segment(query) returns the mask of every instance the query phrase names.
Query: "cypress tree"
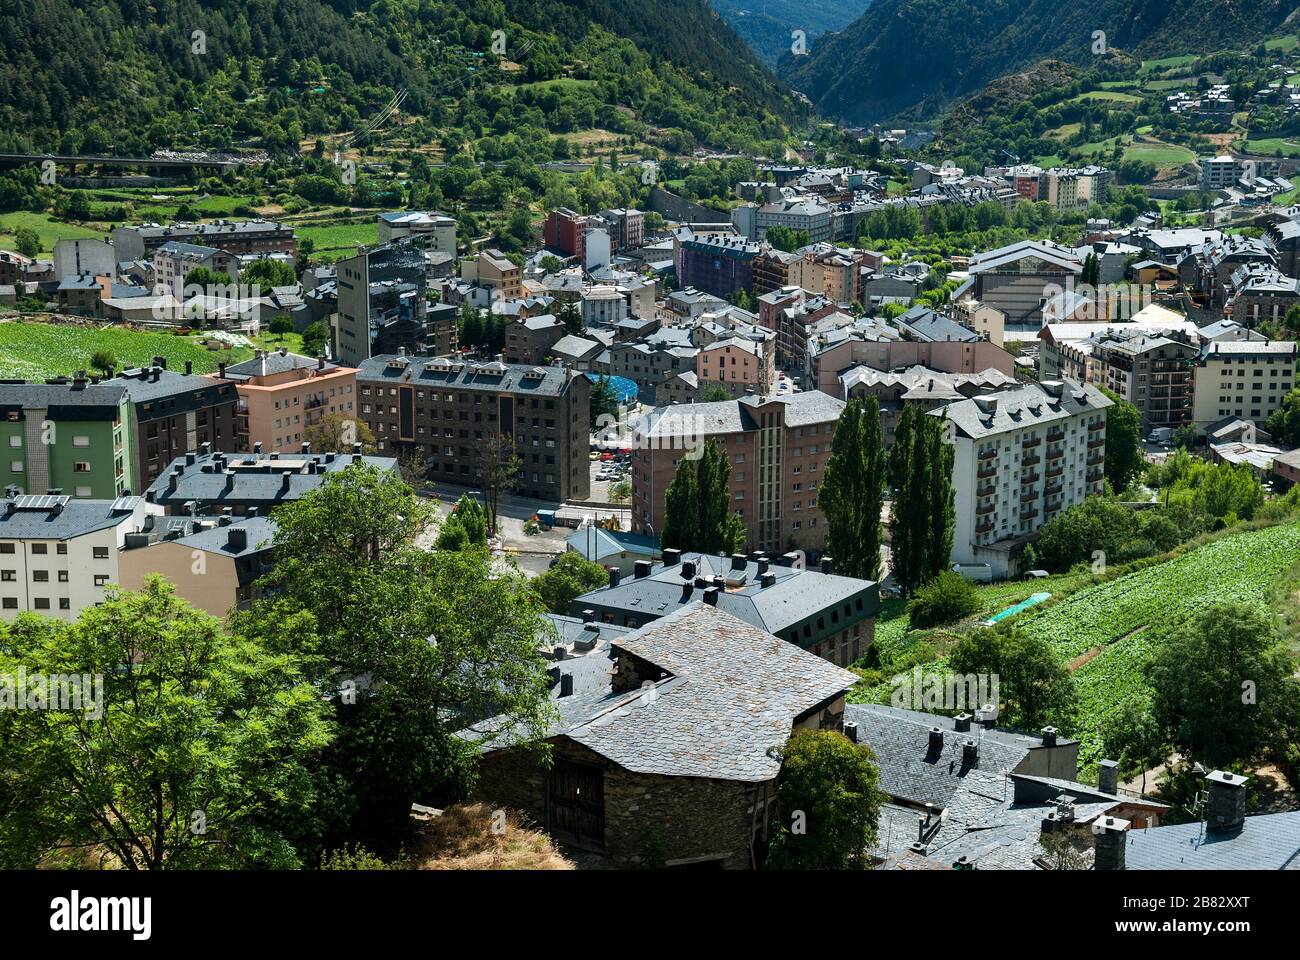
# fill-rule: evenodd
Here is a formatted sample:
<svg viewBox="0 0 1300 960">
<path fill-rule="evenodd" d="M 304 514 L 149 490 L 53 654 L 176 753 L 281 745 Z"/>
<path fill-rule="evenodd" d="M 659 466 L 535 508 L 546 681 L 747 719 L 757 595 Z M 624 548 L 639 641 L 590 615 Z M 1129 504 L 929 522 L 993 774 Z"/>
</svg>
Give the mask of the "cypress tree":
<svg viewBox="0 0 1300 960">
<path fill-rule="evenodd" d="M 881 534 L 880 519 L 886 468 L 878 399 L 870 396 L 865 402 L 858 399 L 851 400 L 838 421 L 832 444 L 832 452 L 817 501 L 825 514 L 828 527 L 827 545 L 843 575 L 875 580 L 879 580 Z"/>
<path fill-rule="evenodd" d="M 684 457 L 678 464 L 675 476 L 666 493 L 664 526 L 661 532 L 661 544 L 664 549 L 696 550 L 700 535 L 698 486 L 695 463 Z"/>
</svg>

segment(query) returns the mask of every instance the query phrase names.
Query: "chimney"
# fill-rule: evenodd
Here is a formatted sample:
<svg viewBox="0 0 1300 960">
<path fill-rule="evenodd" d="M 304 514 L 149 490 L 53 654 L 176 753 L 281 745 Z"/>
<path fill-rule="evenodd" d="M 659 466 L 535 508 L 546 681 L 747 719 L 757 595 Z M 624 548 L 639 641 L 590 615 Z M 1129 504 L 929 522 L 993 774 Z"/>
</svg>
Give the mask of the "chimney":
<svg viewBox="0 0 1300 960">
<path fill-rule="evenodd" d="M 760 576 L 767 574 L 770 564 L 768 557 L 763 557 L 758 561 L 757 572 Z"/>
<path fill-rule="evenodd" d="M 256 441 L 253 446 L 253 452 L 256 457 L 260 457 L 262 450 L 262 441 Z"/>
<path fill-rule="evenodd" d="M 352 452 L 354 456 L 354 459 L 362 453 L 362 443 L 358 442 L 354 442 L 352 446 Z"/>
<path fill-rule="evenodd" d="M 1043 728 L 1041 732 L 1043 745 L 1047 747 L 1055 747 L 1057 742 L 1057 728 L 1050 726 Z"/>
<path fill-rule="evenodd" d="M 955 727 L 955 732 L 969 732 L 971 728 L 971 715 L 963 712 L 954 717 Z"/>
<path fill-rule="evenodd" d="M 731 555 L 731 565 L 732 569 L 742 569 L 746 566 L 747 560 L 745 554 L 736 553 Z"/>
<path fill-rule="evenodd" d="M 621 578 L 621 573 L 617 567 L 608 567 L 609 581 L 609 587 L 615 587 L 619 586 Z"/>
<path fill-rule="evenodd" d="M 688 581 L 683 583 L 681 597 L 679 602 L 684 603 L 689 601 L 693 593 L 693 584 Z"/>
<path fill-rule="evenodd" d="M 225 379 L 226 373 L 226 365 L 223 361 L 218 364 L 219 372 L 219 378 Z"/>
<path fill-rule="evenodd" d="M 937 726 L 933 726 L 929 732 L 929 750 L 933 752 L 941 751 L 943 746 L 943 729 Z"/>
<path fill-rule="evenodd" d="M 156 503 L 156 495 L 154 490 L 150 489 L 145 492 L 145 502 L 151 504 Z"/>
<path fill-rule="evenodd" d="M 59 516 L 63 511 L 64 505 L 61 500 L 57 500 L 50 506 L 50 516 Z"/>
<path fill-rule="evenodd" d="M 281 485 L 280 489 L 282 493 L 286 493 L 289 491 L 291 482 L 290 478 L 291 476 L 291 471 L 282 471 L 281 476 Z"/>
<path fill-rule="evenodd" d="M 768 588 L 774 586 L 776 582 L 776 578 L 775 573 L 763 572 L 760 578 L 760 588 Z"/>
<path fill-rule="evenodd" d="M 562 645 L 557 645 L 552 648 L 552 659 L 557 661 L 565 659 L 567 651 L 566 647 Z"/>
<path fill-rule="evenodd" d="M 63 496 L 63 488 L 53 487 L 55 488 L 47 488 L 47 496 Z"/>
<path fill-rule="evenodd" d="M 301 453 L 304 455 L 310 455 L 311 446 L 310 442 L 303 442 L 301 446 Z"/>
<path fill-rule="evenodd" d="M 1209 797 L 1206 809 L 1206 820 L 1207 830 L 1227 830 L 1241 827 L 1245 816 L 1246 784 L 1249 778 L 1217 769 L 1206 776 Z"/>
<path fill-rule="evenodd" d="M 677 565 L 680 561 L 682 552 L 678 549 L 665 549 L 662 555 L 664 567 L 671 567 Z"/>
<path fill-rule="evenodd" d="M 801 554 L 797 550 L 783 554 L 777 561 L 778 565 L 791 568 L 801 561 Z"/>
<path fill-rule="evenodd" d="M 703 598 L 705 603 L 712 606 L 717 606 L 719 590 L 715 587 L 710 587 L 704 591 Z"/>
<path fill-rule="evenodd" d="M 1114 795 L 1118 794 L 1118 763 L 1113 760 L 1105 759 L 1099 762 L 1098 775 L 1098 788 L 1101 792 Z"/>
<path fill-rule="evenodd" d="M 247 518 L 256 518 L 259 514 L 259 508 L 255 506 L 251 506 L 246 509 L 245 516 Z"/>
<path fill-rule="evenodd" d="M 968 739 L 963 742 L 963 765 L 975 765 L 978 761 L 978 743 L 972 739 Z"/>
<path fill-rule="evenodd" d="M 1126 831 L 1130 825 L 1129 821 L 1105 815 L 1101 815 L 1094 823 L 1093 828 L 1096 837 L 1094 863 L 1094 870 L 1124 870 L 1125 866 Z"/>
<path fill-rule="evenodd" d="M 229 514 L 229 508 L 227 508 L 227 512 L 217 518 L 217 525 L 221 527 L 226 527 L 231 525 L 232 521 L 231 517 Z"/>
<path fill-rule="evenodd" d="M 208 456 L 211 452 L 211 441 L 204 441 L 201 445 L 200 449 L 203 456 Z"/>
<path fill-rule="evenodd" d="M 573 675 L 570 673 L 561 673 L 560 678 L 560 684 L 559 697 L 571 697 L 573 693 Z"/>
<path fill-rule="evenodd" d="M 827 556 L 828 557 L 821 557 L 820 566 L 822 574 L 831 575 L 833 572 L 833 558 Z"/>
<path fill-rule="evenodd" d="M 247 530 L 244 528 L 231 526 L 227 532 L 227 543 L 229 548 L 233 551 L 244 551 L 247 547 Z"/>
<path fill-rule="evenodd" d="M 318 363 L 317 370 L 323 370 L 325 363 L 325 358 L 326 357 L 322 356 L 318 358 Z"/>
<path fill-rule="evenodd" d="M 227 494 L 234 490 L 235 482 L 235 472 L 227 469 L 224 473 L 224 490 Z"/>
<path fill-rule="evenodd" d="M 193 363 L 189 360 L 185 360 L 185 375 L 192 375 L 193 371 Z"/>
<path fill-rule="evenodd" d="M 596 611 L 590 608 L 585 608 L 582 612 L 582 619 L 584 623 L 591 623 L 595 621 Z"/>
<path fill-rule="evenodd" d="M 650 575 L 653 564 L 647 560 L 639 560 L 634 562 L 634 578 L 639 579 L 644 578 Z"/>
<path fill-rule="evenodd" d="M 192 452 L 187 452 L 184 457 L 185 465 L 190 466 L 194 465 L 196 462 L 196 455 Z"/>
<path fill-rule="evenodd" d="M 858 725 L 854 722 L 845 722 L 843 725 L 843 732 L 847 739 L 854 743 L 858 743 Z"/>
<path fill-rule="evenodd" d="M 169 474 L 168 485 L 169 492 L 175 492 L 178 487 L 179 475 L 175 473 Z"/>
<path fill-rule="evenodd" d="M 696 569 L 696 563 L 693 561 L 683 561 L 681 565 L 681 575 L 684 580 L 694 580 Z"/>
</svg>

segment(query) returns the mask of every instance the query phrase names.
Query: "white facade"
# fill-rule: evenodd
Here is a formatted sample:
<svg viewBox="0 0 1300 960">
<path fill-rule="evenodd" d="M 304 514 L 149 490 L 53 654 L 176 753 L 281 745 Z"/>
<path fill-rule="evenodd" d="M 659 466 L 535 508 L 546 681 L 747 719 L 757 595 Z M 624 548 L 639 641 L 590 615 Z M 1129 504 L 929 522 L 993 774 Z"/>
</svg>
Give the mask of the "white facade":
<svg viewBox="0 0 1300 960">
<path fill-rule="evenodd" d="M 93 238 L 61 239 L 54 246 L 53 259 L 56 278 L 86 275 L 94 277 L 101 276 L 115 277 L 117 272 L 115 251 L 111 243 Z"/>
<path fill-rule="evenodd" d="M 1295 383 L 1297 344 L 1290 341 L 1216 341 L 1205 345 L 1197 362 L 1193 383 L 1193 420 L 1198 432 L 1228 417 L 1247 419 L 1262 425 L 1279 407 Z"/>
<path fill-rule="evenodd" d="M 0 619 L 11 622 L 20 613 L 27 612 L 72 621 L 84 610 L 107 599 L 107 585 L 119 582 L 119 555 L 127 534 L 142 529 L 147 515 L 162 516 L 164 507 L 146 502 L 143 497 L 123 497 L 116 501 L 27 496 L 0 500 L 0 598 Z M 33 520 L 50 529 L 33 531 Z"/>
<path fill-rule="evenodd" d="M 413 211 L 414 212 L 384 213 L 378 215 L 379 241 L 380 245 L 413 236 L 423 237 L 426 251 L 456 255 L 457 224 L 454 219 L 438 213 Z"/>
<path fill-rule="evenodd" d="M 1007 577 L 1015 571 L 1011 548 L 1031 537 L 1049 518 L 1102 490 L 1105 448 L 1105 409 L 1112 405 L 1097 388 L 1068 381 L 1052 381 L 1030 384 L 950 404 L 929 413 L 953 423 L 947 430 L 955 447 L 953 474 L 956 519 L 951 560 L 955 564 L 990 564 L 995 577 Z"/>
</svg>

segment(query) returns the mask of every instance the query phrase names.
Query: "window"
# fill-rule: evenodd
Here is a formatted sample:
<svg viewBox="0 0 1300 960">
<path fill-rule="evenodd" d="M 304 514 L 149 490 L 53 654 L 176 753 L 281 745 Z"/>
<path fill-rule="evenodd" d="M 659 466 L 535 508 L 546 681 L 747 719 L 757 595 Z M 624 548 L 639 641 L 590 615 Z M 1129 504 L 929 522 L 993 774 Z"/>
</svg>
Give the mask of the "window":
<svg viewBox="0 0 1300 960">
<path fill-rule="evenodd" d="M 24 466 L 23 461 L 19 460 L 13 460 L 10 465 L 10 472 L 19 473 L 23 472 Z"/>
<path fill-rule="evenodd" d="M 92 548 L 93 559 L 108 559 L 109 555 L 108 548 L 105 546 L 96 546 Z"/>
<path fill-rule="evenodd" d="M 90 443 L 89 437 L 84 435 L 78 436 L 73 436 L 73 447 L 89 447 Z"/>
<path fill-rule="evenodd" d="M 9 446 L 16 448 L 22 446 L 22 438 L 18 435 L 11 435 L 9 438 Z"/>
<path fill-rule="evenodd" d="M 48 598 L 34 598 L 34 608 L 40 610 L 46 610 L 50 609 L 50 603 Z"/>
<path fill-rule="evenodd" d="M 65 597 L 59 599 L 59 610 L 70 610 L 70 599 Z"/>
<path fill-rule="evenodd" d="M 94 587 L 102 587 L 106 585 L 109 579 L 108 575 L 100 574 L 94 575 Z"/>
<path fill-rule="evenodd" d="M 42 583 L 48 583 L 48 570 L 32 570 L 33 582 Z"/>
<path fill-rule="evenodd" d="M 85 486 L 79 486 L 75 488 L 75 495 L 80 498 L 87 498 L 91 497 L 93 492 L 91 487 Z"/>
<path fill-rule="evenodd" d="M 57 571 L 57 578 L 58 582 L 65 583 L 69 581 L 69 572 L 65 570 Z"/>
<path fill-rule="evenodd" d="M 48 550 L 47 544 L 41 543 L 35 543 L 31 545 L 31 553 L 34 555 L 42 555 L 47 554 Z"/>
<path fill-rule="evenodd" d="M 89 462 L 85 461 L 76 461 L 74 464 L 74 472 L 79 473 L 87 473 L 91 472 L 91 466 Z"/>
<path fill-rule="evenodd" d="M 7 582 L 16 582 L 16 571 L 12 570 L 4 570 L 0 572 L 0 581 Z"/>
<path fill-rule="evenodd" d="M 56 555 L 67 555 L 68 552 L 67 547 L 67 543 L 60 543 L 56 544 Z"/>
<path fill-rule="evenodd" d="M 17 599 L 12 597 L 4 597 L 2 604 L 3 609 L 17 609 Z"/>
<path fill-rule="evenodd" d="M 15 544 L 11 543 L 0 543 L 0 554 L 11 554 L 15 553 Z"/>
</svg>

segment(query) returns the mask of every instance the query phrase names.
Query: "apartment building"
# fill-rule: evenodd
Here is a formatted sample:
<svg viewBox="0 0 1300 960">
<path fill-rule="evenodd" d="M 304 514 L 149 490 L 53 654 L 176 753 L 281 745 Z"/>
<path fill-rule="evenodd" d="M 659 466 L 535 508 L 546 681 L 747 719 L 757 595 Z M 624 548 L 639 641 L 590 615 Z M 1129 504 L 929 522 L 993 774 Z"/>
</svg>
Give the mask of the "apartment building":
<svg viewBox="0 0 1300 960">
<path fill-rule="evenodd" d="M 426 251 L 455 256 L 457 251 L 457 224 L 455 220 L 441 213 L 426 211 L 397 211 L 378 214 L 378 238 L 381 245 L 395 241 L 414 237 L 422 241 Z"/>
<path fill-rule="evenodd" d="M 1205 343 L 1195 361 L 1192 421 L 1199 432 L 1228 417 L 1247 419 L 1261 425 L 1280 407 L 1287 393 L 1295 387 L 1297 343 L 1290 341 L 1265 340 L 1218 341 Z"/>
<path fill-rule="evenodd" d="M 812 293 L 821 294 L 838 303 L 860 302 L 862 295 L 860 284 L 863 263 L 856 251 L 845 251 L 827 244 L 815 244 L 802 250 L 802 256 L 789 267 L 789 281 Z"/>
<path fill-rule="evenodd" d="M 276 222 L 258 219 L 249 221 L 219 221 L 210 224 L 174 223 L 169 225 L 147 224 L 118 227 L 111 231 L 110 241 L 115 251 L 118 263 L 151 259 L 156 248 L 173 241 L 217 248 L 233 256 L 250 254 L 263 255 L 282 253 L 296 258 L 298 253 L 297 241 L 292 228 Z"/>
<path fill-rule="evenodd" d="M 681 458 L 713 441 L 731 464 L 732 509 L 744 520 L 750 548 L 777 553 L 798 549 L 818 555 L 825 547 L 826 526 L 817 498 L 836 423 L 846 404 L 834 397 L 814 391 L 781 396 L 748 396 L 731 401 L 658 407 L 644 416 L 634 430 L 631 476 L 633 532 L 654 535 L 662 531 L 667 491 Z"/>
<path fill-rule="evenodd" d="M 591 218 L 577 213 L 566 206 L 550 211 L 545 222 L 543 232 L 545 246 L 568 256 L 582 258 L 586 255 L 583 242 L 585 231 L 591 226 Z"/>
<path fill-rule="evenodd" d="M 156 288 L 161 287 L 174 294 L 183 289 L 186 278 L 191 271 L 202 268 L 227 276 L 232 285 L 236 280 L 238 275 L 236 259 L 230 254 L 217 248 L 178 241 L 170 241 L 155 248 L 152 256 Z"/>
<path fill-rule="evenodd" d="M 235 442 L 228 450 L 253 450 L 257 444 L 264 450 L 288 451 L 301 446 L 308 429 L 328 416 L 336 414 L 349 419 L 356 419 L 356 370 L 326 360 L 293 354 L 283 349 L 269 352 L 259 350 L 254 358 L 233 365 L 221 364 L 215 379 L 228 382 L 237 393 Z M 183 450 L 197 449 L 198 444 L 191 444 Z"/>
<path fill-rule="evenodd" d="M 839 375 L 840 397 L 846 401 L 874 396 L 879 402 L 884 443 L 887 448 L 893 445 L 895 426 L 905 406 L 915 405 L 926 411 L 967 398 L 1004 389 L 1017 383 L 1014 378 L 992 369 L 973 374 L 947 373 L 920 366 L 894 371 L 882 371 L 861 365 Z"/>
<path fill-rule="evenodd" d="M 955 493 L 956 520 L 952 554 L 953 564 L 988 566 L 995 578 L 1015 575 L 1024 546 L 1047 520 L 1103 489 L 1105 451 L 1105 409 L 1112 405 L 1096 386 L 1070 381 L 1053 380 L 1019 386 L 943 406 L 929 413 L 951 423 L 950 433 L 955 447 L 952 480 Z"/>
<path fill-rule="evenodd" d="M 129 391 L 123 382 L 91 384 L 83 375 L 76 378 L 61 378 L 45 383 L 0 383 L 0 444 L 5 458 L 1 466 L 5 485 L 30 494 L 42 494 L 53 488 L 79 499 L 113 500 L 140 487 L 135 468 L 132 406 Z"/>
<path fill-rule="evenodd" d="M 107 385 L 120 383 L 126 387 L 131 411 L 130 453 L 137 490 L 145 488 L 155 480 L 173 459 L 206 443 L 216 450 L 231 451 L 239 449 L 237 421 L 239 398 L 233 385 L 213 382 L 210 378 L 193 374 L 191 363 L 187 361 L 183 372 L 166 370 L 166 358 L 156 356 L 151 366 L 125 370 L 117 377 L 103 382 Z"/>
<path fill-rule="evenodd" d="M 356 372 L 361 416 L 377 437 L 379 450 L 386 453 L 414 452 L 424 456 L 430 480 L 474 487 L 483 474 L 485 443 L 498 438 L 511 439 L 521 466 L 516 495 L 556 502 L 585 499 L 590 493 L 589 446 L 589 380 L 584 374 L 562 368 L 467 362 L 456 359 L 408 357 L 401 354 L 370 358 Z"/>
<path fill-rule="evenodd" d="M 715 341 L 701 348 L 697 356 L 696 374 L 700 385 L 707 386 L 712 383 L 722 386 L 734 397 L 765 393 L 772 389 L 772 382 L 766 374 L 773 368 L 763 363 L 763 345 L 742 338 L 730 337 Z"/>
<path fill-rule="evenodd" d="M 522 271 L 500 251 L 495 249 L 488 249 L 461 261 L 460 278 L 465 281 L 490 290 L 492 299 L 517 299 L 523 297 Z"/>
<path fill-rule="evenodd" d="M 880 609 L 878 585 L 870 581 L 835 575 L 830 557 L 817 568 L 810 567 L 794 552 L 770 556 L 762 552 L 717 556 L 664 549 L 662 564 L 637 560 L 632 577 L 624 578 L 617 568 L 611 568 L 609 584 L 573 599 L 569 613 L 588 621 L 637 628 L 677 613 L 680 609 L 703 603 L 757 627 L 823 659 L 845 666 L 860 658 L 873 643 L 875 621 Z"/>
<path fill-rule="evenodd" d="M 118 559 L 120 584 L 125 590 L 139 591 L 150 574 L 160 574 L 174 586 L 177 596 L 213 616 L 223 618 L 234 609 L 245 609 L 258 594 L 256 583 L 270 568 L 276 527 L 274 520 L 260 515 L 254 507 L 242 519 L 228 515 L 197 517 L 147 517 L 142 528 L 126 534 Z"/>
<path fill-rule="evenodd" d="M 537 316 L 521 318 L 507 326 L 502 359 L 507 363 L 514 364 L 534 365 L 544 363 L 552 348 L 568 333 L 564 324 L 554 315 L 548 313 Z"/>
<path fill-rule="evenodd" d="M 295 453 L 251 451 L 232 454 L 213 451 L 206 445 L 173 461 L 165 472 L 145 492 L 146 502 L 160 505 L 168 516 L 229 515 L 239 517 L 268 515 L 281 504 L 295 501 L 320 487 L 328 475 L 356 464 L 368 464 L 383 472 L 398 475 L 396 459 L 390 457 L 361 455 L 359 442 L 350 455 L 332 452 L 312 454 L 308 443 Z"/>
<path fill-rule="evenodd" d="M 754 262 L 762 248 L 759 244 L 730 234 L 700 234 L 678 242 L 676 253 L 679 286 L 694 288 L 717 297 L 726 297 L 739 290 L 752 288 Z"/>
<path fill-rule="evenodd" d="M 1266 264 L 1251 263 L 1241 265 L 1231 276 L 1224 290 L 1225 301 L 1224 312 L 1236 321 L 1254 327 L 1266 321 L 1280 323 L 1291 308 L 1300 304 L 1300 281 Z"/>
<path fill-rule="evenodd" d="M 11 621 L 24 611 L 71 621 L 86 609 L 106 600 L 108 584 L 120 582 L 119 554 L 127 537 L 163 511 L 141 496 L 78 500 L 65 495 L 22 495 L 11 485 L 0 502 L 0 620 Z"/>
<path fill-rule="evenodd" d="M 791 273 L 802 260 L 801 254 L 783 251 L 770 247 L 766 247 L 755 258 L 753 268 L 753 288 L 756 295 L 761 297 L 790 286 L 800 286 L 796 280 Z"/>
<path fill-rule="evenodd" d="M 357 255 L 337 262 L 337 311 L 334 322 L 332 355 L 345 365 L 355 368 L 364 360 L 381 351 L 403 349 L 413 353 L 426 351 L 432 334 L 428 323 L 427 278 L 422 241 L 408 238 L 368 250 L 360 250 Z"/>
<path fill-rule="evenodd" d="M 1067 345 L 1061 352 L 1063 377 L 1105 387 L 1136 407 L 1141 415 L 1141 428 L 1144 435 L 1159 427 L 1177 428 L 1192 419 L 1192 371 L 1200 349 L 1199 341 L 1193 336 L 1175 331 L 1154 332 L 1121 329 L 1107 331 L 1083 341 Z"/>
<path fill-rule="evenodd" d="M 807 231 L 811 243 L 828 242 L 832 239 L 832 218 L 830 208 L 817 200 L 805 197 L 778 200 L 758 207 L 754 214 L 755 238 L 762 241 L 769 230 L 775 227 L 785 227 L 795 231 Z"/>
</svg>

